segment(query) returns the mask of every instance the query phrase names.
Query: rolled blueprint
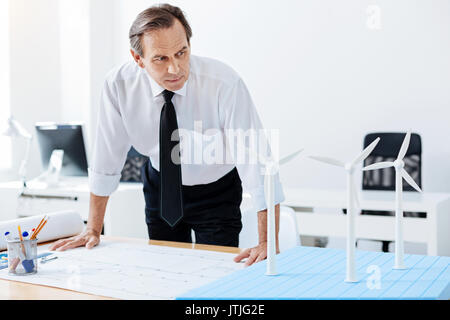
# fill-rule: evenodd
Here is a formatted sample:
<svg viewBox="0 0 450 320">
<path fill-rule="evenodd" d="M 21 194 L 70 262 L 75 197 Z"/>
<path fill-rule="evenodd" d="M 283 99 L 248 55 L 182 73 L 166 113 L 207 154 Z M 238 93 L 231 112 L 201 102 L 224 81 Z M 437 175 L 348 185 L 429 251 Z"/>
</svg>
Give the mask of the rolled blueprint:
<svg viewBox="0 0 450 320">
<path fill-rule="evenodd" d="M 59 211 L 61 212 L 47 213 L 48 219 L 46 224 L 38 235 L 37 238 L 39 243 L 48 241 L 72 236 L 78 234 L 84 230 L 84 223 L 81 217 L 77 212 L 71 211 Z M 6 249 L 6 240 L 4 236 L 5 232 L 9 231 L 12 238 L 19 238 L 17 225 L 20 225 L 22 231 L 27 231 L 30 235 L 32 234 L 31 230 L 37 227 L 40 222 L 45 215 L 46 214 L 41 215 L 17 219 L 0 222 L 0 251 Z"/>
</svg>

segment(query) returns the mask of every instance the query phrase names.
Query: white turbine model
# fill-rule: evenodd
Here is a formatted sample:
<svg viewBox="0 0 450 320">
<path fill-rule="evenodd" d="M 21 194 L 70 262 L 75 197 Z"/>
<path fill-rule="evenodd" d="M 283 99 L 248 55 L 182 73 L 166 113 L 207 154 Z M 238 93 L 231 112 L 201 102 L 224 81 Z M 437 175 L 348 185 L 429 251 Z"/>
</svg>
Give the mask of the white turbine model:
<svg viewBox="0 0 450 320">
<path fill-rule="evenodd" d="M 395 262 L 394 269 L 405 269 L 403 256 L 404 256 L 403 227 L 403 212 L 402 205 L 403 177 L 417 192 L 423 192 L 413 179 L 406 171 L 404 168 L 404 163 L 403 159 L 408 149 L 410 141 L 411 132 L 409 129 L 404 139 L 397 158 L 394 162 L 381 162 L 373 164 L 363 168 L 364 171 L 380 169 L 391 167 L 395 167 L 395 179 L 396 199 L 395 222 Z"/>
<path fill-rule="evenodd" d="M 353 176 L 354 171 L 357 164 L 367 158 L 379 142 L 380 138 L 377 138 L 366 148 L 353 161 L 346 163 L 331 158 L 316 156 L 310 156 L 312 159 L 329 164 L 341 167 L 345 169 L 347 173 L 347 227 L 346 256 L 346 282 L 357 282 L 355 260 L 355 248 L 356 244 L 355 235 L 355 214 L 354 207 L 355 203 L 359 207 L 358 195 Z"/>
<path fill-rule="evenodd" d="M 267 264 L 266 275 L 271 275 L 269 276 L 277 275 L 276 264 L 276 242 L 275 219 L 274 179 L 276 174 L 279 172 L 279 167 L 284 164 L 288 163 L 290 161 L 303 151 L 303 149 L 301 149 L 283 158 L 277 162 L 271 158 L 267 158 L 258 153 L 258 159 L 265 167 L 265 177 L 264 181 L 265 189 L 265 194 L 267 210 Z M 247 149 L 251 154 L 256 155 L 251 149 Z"/>
</svg>

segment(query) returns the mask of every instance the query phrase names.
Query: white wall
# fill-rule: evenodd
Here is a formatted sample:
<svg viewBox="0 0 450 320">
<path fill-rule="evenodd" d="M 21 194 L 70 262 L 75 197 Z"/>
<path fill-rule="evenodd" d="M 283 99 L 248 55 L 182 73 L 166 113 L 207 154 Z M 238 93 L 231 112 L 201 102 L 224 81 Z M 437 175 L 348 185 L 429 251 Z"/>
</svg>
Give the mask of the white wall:
<svg viewBox="0 0 450 320">
<path fill-rule="evenodd" d="M 281 155 L 299 147 L 307 148 L 308 153 L 330 155 L 344 160 L 353 158 L 361 150 L 364 134 L 374 131 L 405 131 L 409 128 L 422 135 L 423 147 L 423 185 L 425 190 L 450 192 L 450 42 L 450 2 L 445 0 L 414 1 L 408 0 L 322 0 L 300 1 L 296 0 L 270 1 L 266 0 L 190 1 L 170 1 L 170 3 L 181 7 L 186 13 L 193 29 L 192 52 L 198 55 L 214 57 L 227 63 L 240 73 L 250 89 L 265 126 L 272 129 L 279 129 L 282 140 L 280 147 Z M 316 163 L 306 159 L 298 159 L 282 169 L 281 176 L 286 186 L 345 187 L 344 174 L 336 168 Z M 116 0 L 116 33 L 114 47 L 115 60 L 117 64 L 129 59 L 127 34 L 132 21 L 140 11 L 157 2 Z"/>
<path fill-rule="evenodd" d="M 95 137 L 95 131 L 97 119 L 98 108 L 105 75 L 115 65 L 114 58 L 115 54 L 113 45 L 116 34 L 115 30 L 116 26 L 115 21 L 115 8 L 114 1 L 108 0 L 98 0 L 94 1 L 90 1 L 90 23 L 91 27 L 90 32 L 90 65 L 91 63 L 90 78 L 91 101 L 90 108 L 90 122 L 91 126 L 89 127 L 90 141 L 89 148 L 91 148 Z"/>
<path fill-rule="evenodd" d="M 10 65 L 10 91 L 11 114 L 30 132 L 34 132 L 34 123 L 40 121 L 61 121 L 61 91 L 60 52 L 58 1 L 52 0 L 29 1 L 25 0 L 10 1 L 11 10 L 10 23 L 11 32 Z M 38 147 L 35 140 L 30 153 L 30 161 L 28 167 L 28 176 L 35 176 L 40 172 L 41 166 Z M 25 142 L 16 138 L 13 142 L 13 172 L 17 172 L 25 152 Z"/>
<path fill-rule="evenodd" d="M 87 127 L 85 131 L 88 150 L 92 144 L 92 136 L 95 131 L 96 109 L 99 99 L 104 76 L 114 64 L 112 60 L 113 8 L 108 0 L 61 0 L 13 0 L 11 4 L 10 24 L 11 34 L 10 62 L 11 114 L 30 131 L 34 133 L 34 123 L 40 121 L 54 121 L 58 122 L 83 121 Z M 25 152 L 25 143 L 20 139 L 13 139 L 13 169 L 0 172 L 0 181 L 17 179 L 17 171 Z M 41 163 L 37 141 L 34 140 L 27 169 L 28 177 L 35 177 L 41 173 Z"/>
<path fill-rule="evenodd" d="M 3 70 L 0 73 L 0 121 L 6 125 L 6 120 L 9 116 L 10 108 L 10 83 L 9 79 L 10 75 L 9 69 L 10 65 L 9 60 L 10 54 L 9 49 L 10 45 L 9 24 L 9 1 L 5 0 L 0 1 L 0 70 Z M 0 149 L 5 156 L 0 157 L 0 175 L 3 173 L 7 173 L 8 169 L 11 165 L 11 154 L 12 150 L 11 145 L 11 140 L 7 136 L 0 135 Z M 0 125 L 0 129 L 1 131 L 5 130 L 5 126 Z"/>
<path fill-rule="evenodd" d="M 403 131 L 410 127 L 423 136 L 423 184 L 425 190 L 450 192 L 450 128 L 450 26 L 450 2 L 443 0 L 344 0 L 272 1 L 264 0 L 190 1 L 170 1 L 186 12 L 193 29 L 192 49 L 194 54 L 213 57 L 226 62 L 239 72 L 248 85 L 266 128 L 279 129 L 282 140 L 280 153 L 287 153 L 291 148 L 304 147 L 310 152 L 348 159 L 360 151 L 365 133 L 372 131 Z M 88 106 L 82 105 L 82 112 L 64 108 L 68 90 L 63 91 L 62 62 L 60 36 L 61 26 L 58 20 L 60 9 L 57 0 L 13 0 L 12 5 L 11 104 L 13 114 L 31 131 L 36 121 L 62 121 L 71 116 L 89 122 L 89 146 L 93 142 L 100 92 L 104 76 L 111 67 L 130 59 L 127 31 L 136 15 L 157 1 L 89 0 L 89 21 L 83 21 L 91 29 L 82 42 L 88 43 Z M 299 158 L 285 167 L 280 174 L 286 186 L 344 187 L 344 175 L 339 170 Z M 36 143 L 30 171 L 35 174 L 41 169 Z M 18 166 L 25 147 L 17 143 L 14 147 L 14 161 Z"/>
<path fill-rule="evenodd" d="M 77 122 L 84 121 L 89 127 L 90 123 L 90 72 L 91 68 L 90 59 L 90 45 L 89 47 L 91 23 L 90 22 L 90 11 L 89 0 L 65 0 L 58 2 L 59 12 L 59 23 L 60 45 L 59 49 L 60 59 L 61 95 L 61 115 L 62 121 L 69 122 Z"/>
</svg>

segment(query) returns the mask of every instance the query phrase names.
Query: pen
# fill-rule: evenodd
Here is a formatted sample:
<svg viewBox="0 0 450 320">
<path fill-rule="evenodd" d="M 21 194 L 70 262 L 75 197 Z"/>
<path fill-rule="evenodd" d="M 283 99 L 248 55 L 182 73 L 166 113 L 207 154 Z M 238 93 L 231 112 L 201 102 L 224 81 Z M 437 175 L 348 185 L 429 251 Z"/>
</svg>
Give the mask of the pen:
<svg viewBox="0 0 450 320">
<path fill-rule="evenodd" d="M 54 260 L 58 258 L 59 257 L 55 256 L 51 258 L 45 257 L 41 258 L 41 263 L 46 263 L 50 261 Z"/>
<path fill-rule="evenodd" d="M 28 257 L 32 252 L 31 245 L 28 241 L 24 243 L 25 251 L 25 256 Z M 27 231 L 26 232 L 25 230 L 22 234 L 24 240 L 29 240 L 27 238 L 29 235 Z"/>
</svg>

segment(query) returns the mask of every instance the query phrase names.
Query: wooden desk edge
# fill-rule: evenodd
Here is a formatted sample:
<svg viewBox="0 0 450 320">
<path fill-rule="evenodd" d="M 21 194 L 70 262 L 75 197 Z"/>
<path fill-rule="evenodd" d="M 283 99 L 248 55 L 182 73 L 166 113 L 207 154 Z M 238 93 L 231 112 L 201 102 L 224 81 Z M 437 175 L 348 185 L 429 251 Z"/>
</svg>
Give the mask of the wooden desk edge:
<svg viewBox="0 0 450 320">
<path fill-rule="evenodd" d="M 18 281 L 0 279 L 0 299 L 5 300 L 117 300 L 117 299 L 109 297 L 79 292 L 77 291 L 50 286 L 45 285 L 31 284 Z M 150 245 L 164 246 L 189 249 L 214 251 L 230 253 L 235 253 L 237 254 L 241 252 L 240 248 L 220 246 L 185 243 L 165 241 L 149 240 L 132 238 L 114 237 L 103 237 L 100 239 L 121 242 L 146 243 Z M 50 242 L 39 244 L 42 245 L 50 243 Z"/>
</svg>

